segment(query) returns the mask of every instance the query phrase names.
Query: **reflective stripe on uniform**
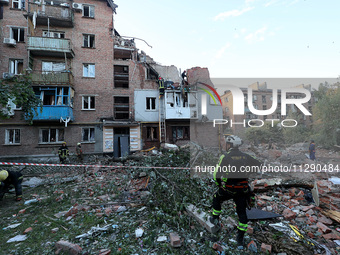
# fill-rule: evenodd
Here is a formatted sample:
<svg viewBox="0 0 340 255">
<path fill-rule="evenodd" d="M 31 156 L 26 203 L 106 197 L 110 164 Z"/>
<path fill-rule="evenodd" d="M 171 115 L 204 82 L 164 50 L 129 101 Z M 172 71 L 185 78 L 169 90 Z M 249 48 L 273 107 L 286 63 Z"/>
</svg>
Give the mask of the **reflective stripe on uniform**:
<svg viewBox="0 0 340 255">
<path fill-rule="evenodd" d="M 213 174 L 213 178 L 214 178 L 216 184 L 219 185 L 219 183 L 217 181 L 217 176 L 216 176 L 218 171 L 223 159 L 224 159 L 225 155 L 221 155 L 219 159 L 219 161 L 217 165 L 216 166 L 215 170 Z"/>
<path fill-rule="evenodd" d="M 239 226 L 237 228 L 242 231 L 247 231 L 248 224 L 244 224 L 240 222 L 239 221 Z"/>
<path fill-rule="evenodd" d="M 213 213 L 211 214 L 219 216 L 221 213 L 221 211 L 213 209 Z"/>
</svg>

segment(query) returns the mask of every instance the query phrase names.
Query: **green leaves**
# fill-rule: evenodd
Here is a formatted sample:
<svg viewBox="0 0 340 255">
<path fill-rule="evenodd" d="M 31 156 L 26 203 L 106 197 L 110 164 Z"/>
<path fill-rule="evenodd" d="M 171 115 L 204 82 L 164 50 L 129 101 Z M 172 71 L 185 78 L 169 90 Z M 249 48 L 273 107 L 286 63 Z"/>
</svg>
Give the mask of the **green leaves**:
<svg viewBox="0 0 340 255">
<path fill-rule="evenodd" d="M 8 118 L 10 117 L 8 113 L 11 111 L 12 105 L 7 103 L 11 100 L 16 106 L 21 108 L 22 114 L 21 118 L 27 120 L 31 125 L 33 122 L 33 118 L 36 113 L 37 115 L 38 108 L 41 104 L 41 99 L 37 98 L 32 87 L 31 77 L 26 73 L 25 75 L 17 75 L 10 79 L 0 80 L 0 108 L 7 108 L 7 111 L 0 111 L 0 119 Z"/>
</svg>

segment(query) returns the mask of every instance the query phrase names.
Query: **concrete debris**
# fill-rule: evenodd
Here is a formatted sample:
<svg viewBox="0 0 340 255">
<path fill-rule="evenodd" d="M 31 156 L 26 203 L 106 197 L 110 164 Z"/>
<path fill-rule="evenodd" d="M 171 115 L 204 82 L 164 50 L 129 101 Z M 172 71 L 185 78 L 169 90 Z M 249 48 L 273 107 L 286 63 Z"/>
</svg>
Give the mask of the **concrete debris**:
<svg viewBox="0 0 340 255">
<path fill-rule="evenodd" d="M 114 225 L 111 224 L 107 225 L 103 227 L 98 227 L 100 226 L 94 227 L 92 227 L 91 230 L 84 234 L 76 236 L 75 238 L 79 239 L 80 238 L 85 238 L 92 237 L 94 235 L 98 236 L 98 233 L 102 232 L 109 231 L 110 228 L 114 229 L 119 227 L 117 226 L 119 225 Z"/>
<path fill-rule="evenodd" d="M 186 208 L 187 212 L 192 216 L 204 227 L 211 233 L 216 233 L 219 229 L 219 228 L 210 222 L 209 222 L 207 218 L 208 216 L 205 212 L 201 211 L 193 205 L 191 204 L 189 204 Z"/>
<path fill-rule="evenodd" d="M 165 143 L 164 148 L 170 150 L 175 150 L 175 151 L 179 149 L 179 147 L 177 145 L 173 144 Z"/>
<path fill-rule="evenodd" d="M 46 181 L 40 178 L 34 177 L 30 178 L 29 180 L 25 181 L 22 182 L 22 186 L 31 187 L 36 187 L 44 184 L 45 182 L 46 184 Z"/>
<path fill-rule="evenodd" d="M 14 237 L 9 239 L 7 242 L 7 243 L 18 242 L 24 241 L 28 238 L 27 237 L 26 235 L 18 235 Z"/>
<path fill-rule="evenodd" d="M 13 229 L 17 227 L 23 223 L 16 223 L 18 224 L 13 224 L 8 226 L 2 229 L 4 230 L 9 229 Z"/>
<path fill-rule="evenodd" d="M 142 237 L 142 236 L 144 232 L 144 230 L 140 228 L 139 228 L 135 230 L 135 234 L 137 238 Z"/>
<path fill-rule="evenodd" d="M 157 238 L 157 242 L 163 242 L 167 241 L 167 237 L 165 236 L 160 236 Z"/>
</svg>

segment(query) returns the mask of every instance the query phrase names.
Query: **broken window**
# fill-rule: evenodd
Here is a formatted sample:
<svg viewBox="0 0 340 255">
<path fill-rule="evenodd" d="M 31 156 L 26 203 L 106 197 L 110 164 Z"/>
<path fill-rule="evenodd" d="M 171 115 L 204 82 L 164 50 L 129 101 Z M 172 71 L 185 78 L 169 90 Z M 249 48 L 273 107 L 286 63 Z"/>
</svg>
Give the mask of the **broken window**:
<svg viewBox="0 0 340 255">
<path fill-rule="evenodd" d="M 17 41 L 15 42 L 24 42 L 24 28 L 18 28 L 12 27 L 10 30 L 10 38 L 14 39 L 15 40 Z"/>
<path fill-rule="evenodd" d="M 263 105 L 263 110 L 267 110 L 267 106 L 265 105 Z"/>
<path fill-rule="evenodd" d="M 82 96 L 83 100 L 82 99 L 83 103 L 82 108 L 84 110 L 95 110 L 95 96 Z"/>
<path fill-rule="evenodd" d="M 115 98 L 114 96 L 114 118 L 117 119 L 129 119 L 130 114 L 129 113 L 129 97 L 120 97 L 116 96 Z"/>
<path fill-rule="evenodd" d="M 39 88 L 34 88 L 36 96 L 40 98 L 42 102 L 43 105 L 54 105 L 71 106 L 71 93 L 69 93 L 73 90 L 68 87 L 49 87 L 45 88 L 37 87 Z"/>
<path fill-rule="evenodd" d="M 23 60 L 21 59 L 10 59 L 9 64 L 9 73 L 17 75 L 18 74 L 24 73 L 23 72 Z"/>
<path fill-rule="evenodd" d="M 266 96 L 264 95 L 262 95 L 262 103 L 266 103 Z"/>
<path fill-rule="evenodd" d="M 190 139 L 190 137 L 189 126 L 176 126 L 172 127 L 172 132 L 173 140 L 186 140 Z"/>
<path fill-rule="evenodd" d="M 87 34 L 83 34 L 83 47 L 90 48 L 94 48 L 95 46 L 95 35 Z"/>
<path fill-rule="evenodd" d="M 20 144 L 20 129 L 7 129 L 6 131 L 5 140 L 5 144 Z"/>
<path fill-rule="evenodd" d="M 58 38 L 65 38 L 65 32 L 55 32 L 47 31 L 43 31 L 43 37 Z"/>
<path fill-rule="evenodd" d="M 158 127 L 146 127 L 146 131 L 147 137 L 146 137 L 148 141 L 151 141 L 158 140 Z"/>
<path fill-rule="evenodd" d="M 87 63 L 83 64 L 83 77 L 95 77 L 95 64 L 90 64 Z"/>
<path fill-rule="evenodd" d="M 25 7 L 25 0 L 12 0 L 12 8 L 19 9 L 21 9 Z"/>
<path fill-rule="evenodd" d="M 117 88 L 128 88 L 129 86 L 129 68 L 128 66 L 114 65 L 114 87 Z"/>
<path fill-rule="evenodd" d="M 95 7 L 91 5 L 83 5 L 83 17 L 89 17 L 94 18 Z"/>
<path fill-rule="evenodd" d="M 93 128 L 82 128 L 82 142 L 94 142 L 95 140 L 95 129 Z"/>
<path fill-rule="evenodd" d="M 64 129 L 62 128 L 50 128 L 46 129 L 40 129 L 39 135 L 40 143 L 59 143 L 64 141 Z"/>
<path fill-rule="evenodd" d="M 156 108 L 156 98 L 154 97 L 147 97 L 146 100 L 146 110 L 155 110 Z"/>
</svg>

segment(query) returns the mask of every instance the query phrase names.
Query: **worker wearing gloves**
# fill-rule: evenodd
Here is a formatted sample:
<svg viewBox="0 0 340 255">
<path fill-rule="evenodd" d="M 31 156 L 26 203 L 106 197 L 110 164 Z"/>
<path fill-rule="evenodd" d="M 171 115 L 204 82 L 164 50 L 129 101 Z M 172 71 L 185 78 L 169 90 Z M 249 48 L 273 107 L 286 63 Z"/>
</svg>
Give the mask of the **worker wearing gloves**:
<svg viewBox="0 0 340 255">
<path fill-rule="evenodd" d="M 236 205 L 236 210 L 239 220 L 237 238 L 237 244 L 239 249 L 243 249 L 243 241 L 244 235 L 247 230 L 247 224 L 248 220 L 246 212 L 247 207 L 253 206 L 255 202 L 255 197 L 249 186 L 247 173 L 241 172 L 241 170 L 248 166 L 258 166 L 259 171 L 261 166 L 261 162 L 249 155 L 240 151 L 238 147 L 242 145 L 242 141 L 238 136 L 231 135 L 226 138 L 226 154 L 223 154 L 220 158 L 214 173 L 214 178 L 216 185 L 219 187 L 218 191 L 214 194 L 213 201 L 213 212 L 209 219 L 211 223 L 220 228 L 219 217 L 221 213 L 221 205 L 225 200 L 233 199 Z M 229 168 L 233 171 L 225 171 Z"/>
<path fill-rule="evenodd" d="M 11 185 L 13 185 L 15 189 L 16 195 L 16 201 L 21 201 L 22 199 L 22 185 L 23 176 L 20 172 L 7 170 L 1 170 L 0 173 L 0 201 L 3 199 L 4 195 L 9 189 Z"/>
</svg>

